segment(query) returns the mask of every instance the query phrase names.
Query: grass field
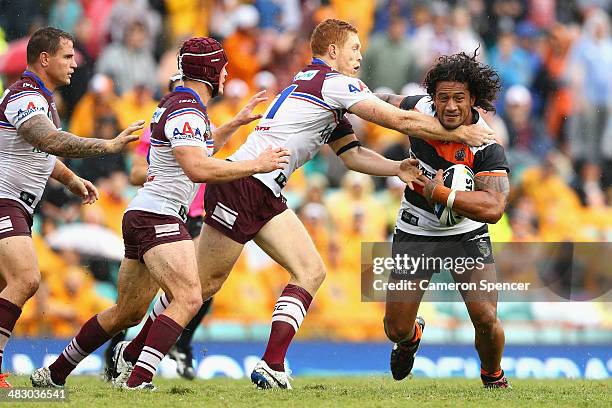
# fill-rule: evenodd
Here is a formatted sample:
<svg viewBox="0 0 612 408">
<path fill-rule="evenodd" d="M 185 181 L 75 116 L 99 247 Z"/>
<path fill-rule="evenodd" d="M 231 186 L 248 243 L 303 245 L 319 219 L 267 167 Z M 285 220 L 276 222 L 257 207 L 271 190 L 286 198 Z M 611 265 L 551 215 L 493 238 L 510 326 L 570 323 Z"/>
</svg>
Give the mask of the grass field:
<svg viewBox="0 0 612 408">
<path fill-rule="evenodd" d="M 612 381 L 560 380 L 512 380 L 513 390 L 483 390 L 478 380 L 450 379 L 413 379 L 396 382 L 389 378 L 378 377 L 310 378 L 297 378 L 293 382 L 295 389 L 291 391 L 279 390 L 256 390 L 248 380 L 217 379 L 205 381 L 195 381 L 155 379 L 158 391 L 150 392 L 115 390 L 95 377 L 77 377 L 68 379 L 69 401 L 64 404 L 49 404 L 27 403 L 27 407 L 46 406 L 62 406 L 95 408 L 128 407 L 222 407 L 331 407 L 344 406 L 377 407 L 423 406 L 432 407 L 484 407 L 488 406 L 509 407 L 612 407 Z M 28 377 L 9 377 L 14 387 L 30 386 Z"/>
</svg>

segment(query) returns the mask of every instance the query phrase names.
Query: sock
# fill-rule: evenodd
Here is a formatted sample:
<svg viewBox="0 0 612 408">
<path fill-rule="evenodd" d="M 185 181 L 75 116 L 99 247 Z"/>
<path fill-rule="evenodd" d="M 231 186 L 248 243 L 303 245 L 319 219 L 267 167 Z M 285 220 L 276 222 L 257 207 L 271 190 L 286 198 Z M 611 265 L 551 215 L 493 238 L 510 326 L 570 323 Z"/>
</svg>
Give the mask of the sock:
<svg viewBox="0 0 612 408">
<path fill-rule="evenodd" d="M 22 311 L 20 307 L 3 298 L 0 298 L 0 372 L 1 372 L 3 353 L 5 347 L 11 335 L 15 325 Z"/>
<path fill-rule="evenodd" d="M 202 306 L 198 312 L 194 317 L 187 325 L 180 336 L 176 343 L 179 348 L 187 348 L 191 343 L 194 334 L 196 330 L 201 323 L 202 320 L 209 310 L 212 302 L 212 298 L 211 298 L 204 302 Z"/>
<path fill-rule="evenodd" d="M 83 325 L 78 334 L 71 341 L 61 354 L 49 367 L 51 374 L 51 378 L 56 385 L 63 385 L 67 377 L 82 360 L 106 342 L 112 338 L 100 325 L 97 319 L 97 315 L 95 315 Z"/>
<path fill-rule="evenodd" d="M 172 346 L 176 341 L 183 330 L 183 327 L 167 316 L 163 314 L 157 317 L 153 322 L 150 329 L 142 351 L 131 375 L 127 382 L 128 387 L 135 387 L 143 383 L 147 383 L 151 382 L 159 364 Z"/>
<path fill-rule="evenodd" d="M 404 339 L 397 344 L 399 344 L 414 345 L 417 341 L 421 339 L 422 335 L 422 330 L 420 325 L 415 321 L 415 329 L 413 337 L 409 340 Z"/>
<path fill-rule="evenodd" d="M 481 376 L 482 380 L 488 382 L 492 382 L 500 380 L 504 375 L 504 373 L 502 369 L 492 372 L 488 372 L 481 367 Z"/>
<path fill-rule="evenodd" d="M 153 308 L 143 326 L 138 334 L 125 348 L 123 354 L 124 359 L 135 365 L 142 350 L 153 322 L 159 315 L 165 311 L 169 304 L 169 301 L 164 293 L 156 301 Z"/>
<path fill-rule="evenodd" d="M 271 331 L 266 350 L 262 358 L 268 365 L 272 369 L 276 371 L 284 371 L 284 361 L 287 350 L 294 336 L 298 330 L 304 318 L 312 300 L 312 296 L 304 289 L 296 285 L 288 284 L 284 289 L 275 306 L 272 317 Z"/>
</svg>

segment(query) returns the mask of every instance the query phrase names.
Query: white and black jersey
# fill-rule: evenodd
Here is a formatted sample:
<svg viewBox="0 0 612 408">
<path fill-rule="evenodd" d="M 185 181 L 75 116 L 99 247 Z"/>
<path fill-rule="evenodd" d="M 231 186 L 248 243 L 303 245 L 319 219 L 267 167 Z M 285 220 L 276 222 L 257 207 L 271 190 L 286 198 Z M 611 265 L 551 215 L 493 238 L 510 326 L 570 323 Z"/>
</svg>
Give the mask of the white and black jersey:
<svg viewBox="0 0 612 408">
<path fill-rule="evenodd" d="M 425 140 L 409 136 L 411 145 L 410 152 L 411 158 L 418 159 L 419 167 L 428 178 L 434 178 L 438 169 L 445 170 L 454 164 L 463 164 L 471 168 L 475 176 L 487 173 L 507 173 L 509 169 L 503 146 L 496 143 L 491 143 L 478 147 L 471 147 L 463 143 Z M 423 196 L 406 187 L 396 222 L 396 228 L 410 234 L 430 236 L 444 236 L 461 234 L 475 230 L 485 224 L 467 218 L 452 227 L 442 227 L 432 208 Z M 431 99 L 428 95 L 408 96 L 400 103 L 400 108 L 406 110 L 415 110 L 435 117 L 435 110 Z M 488 128 L 487 124 L 480 116 L 476 110 L 473 110 L 474 123 Z"/>
</svg>

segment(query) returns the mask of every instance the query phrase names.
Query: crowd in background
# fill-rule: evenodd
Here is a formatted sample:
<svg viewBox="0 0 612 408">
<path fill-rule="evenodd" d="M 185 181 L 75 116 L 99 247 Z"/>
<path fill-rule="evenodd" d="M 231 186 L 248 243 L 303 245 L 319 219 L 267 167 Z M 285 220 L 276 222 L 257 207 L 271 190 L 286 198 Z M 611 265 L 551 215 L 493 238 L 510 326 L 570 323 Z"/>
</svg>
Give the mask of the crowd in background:
<svg viewBox="0 0 612 408">
<path fill-rule="evenodd" d="M 465 52 L 496 68 L 503 86 L 494 112 L 481 113 L 503 141 L 511 170 L 511 195 L 505 216 L 491 230 L 493 242 L 612 242 L 612 43 L 610 28 L 610 0 L 474 0 L 438 1 L 400 0 L 23 0 L 0 0 L 0 70 L 5 88 L 19 77 L 26 64 L 13 58 L 35 29 L 50 24 L 74 35 L 78 66 L 70 85 L 54 93 L 65 129 L 84 137 L 111 138 L 135 119 L 149 119 L 176 68 L 178 44 L 192 35 L 210 35 L 222 41 L 229 59 L 229 76 L 223 97 L 214 99 L 207 108 L 213 124 L 220 125 L 231 119 L 255 92 L 266 89 L 270 101 L 310 59 L 309 34 L 317 23 L 330 16 L 352 22 L 359 30 L 364 52 L 360 76 L 372 91 L 405 94 L 425 94 L 420 84 L 426 71 L 439 55 Z M 309 231 L 328 268 L 327 278 L 299 335 L 303 338 L 331 337 L 358 340 L 383 338 L 381 304 L 360 302 L 361 242 L 385 241 L 390 238 L 405 185 L 397 178 L 375 178 L 347 171 L 331 150 L 325 149 L 291 178 L 284 194 Z M 110 157 L 66 161 L 73 170 L 97 184 L 102 197 L 95 205 L 86 207 L 51 179 L 35 218 L 35 240 L 44 281 L 36 297 L 27 304 L 15 331 L 25 335 L 70 336 L 92 315 L 113 301 L 117 262 L 99 254 L 84 254 L 71 247 L 52 248 L 46 238 L 71 223 L 99 224 L 121 235 L 121 215 L 137 188 L 129 184 L 131 152 Z M 228 281 L 216 298 L 207 324 L 240 331 L 268 322 L 276 297 L 286 282 L 287 274 L 253 245 L 248 245 Z M 557 321 L 564 327 L 612 327 L 612 313 L 605 303 L 559 306 L 543 317 L 538 304 L 511 305 L 505 313 L 517 322 L 529 321 L 537 329 L 538 319 Z M 361 143 L 393 159 L 405 159 L 409 146 L 405 135 L 350 117 Z M 458 327 L 467 315 L 450 304 L 424 303 L 425 312 L 435 316 L 433 324 L 443 328 Z M 580 275 L 579 287 L 610 288 L 610 277 L 595 276 L 587 267 Z M 241 128 L 217 156 L 224 158 L 242 144 L 255 124 Z"/>
</svg>

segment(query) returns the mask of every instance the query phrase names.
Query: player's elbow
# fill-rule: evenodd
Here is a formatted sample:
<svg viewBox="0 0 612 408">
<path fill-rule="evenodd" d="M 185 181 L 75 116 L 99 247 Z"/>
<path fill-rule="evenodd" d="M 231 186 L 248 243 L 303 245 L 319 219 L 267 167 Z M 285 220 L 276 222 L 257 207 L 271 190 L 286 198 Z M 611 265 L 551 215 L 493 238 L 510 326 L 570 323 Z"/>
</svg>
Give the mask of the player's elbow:
<svg viewBox="0 0 612 408">
<path fill-rule="evenodd" d="M 502 205 L 496 204 L 498 205 L 491 205 L 486 208 L 483 212 L 482 221 L 491 224 L 495 224 L 503 217 L 504 209 Z"/>
</svg>

